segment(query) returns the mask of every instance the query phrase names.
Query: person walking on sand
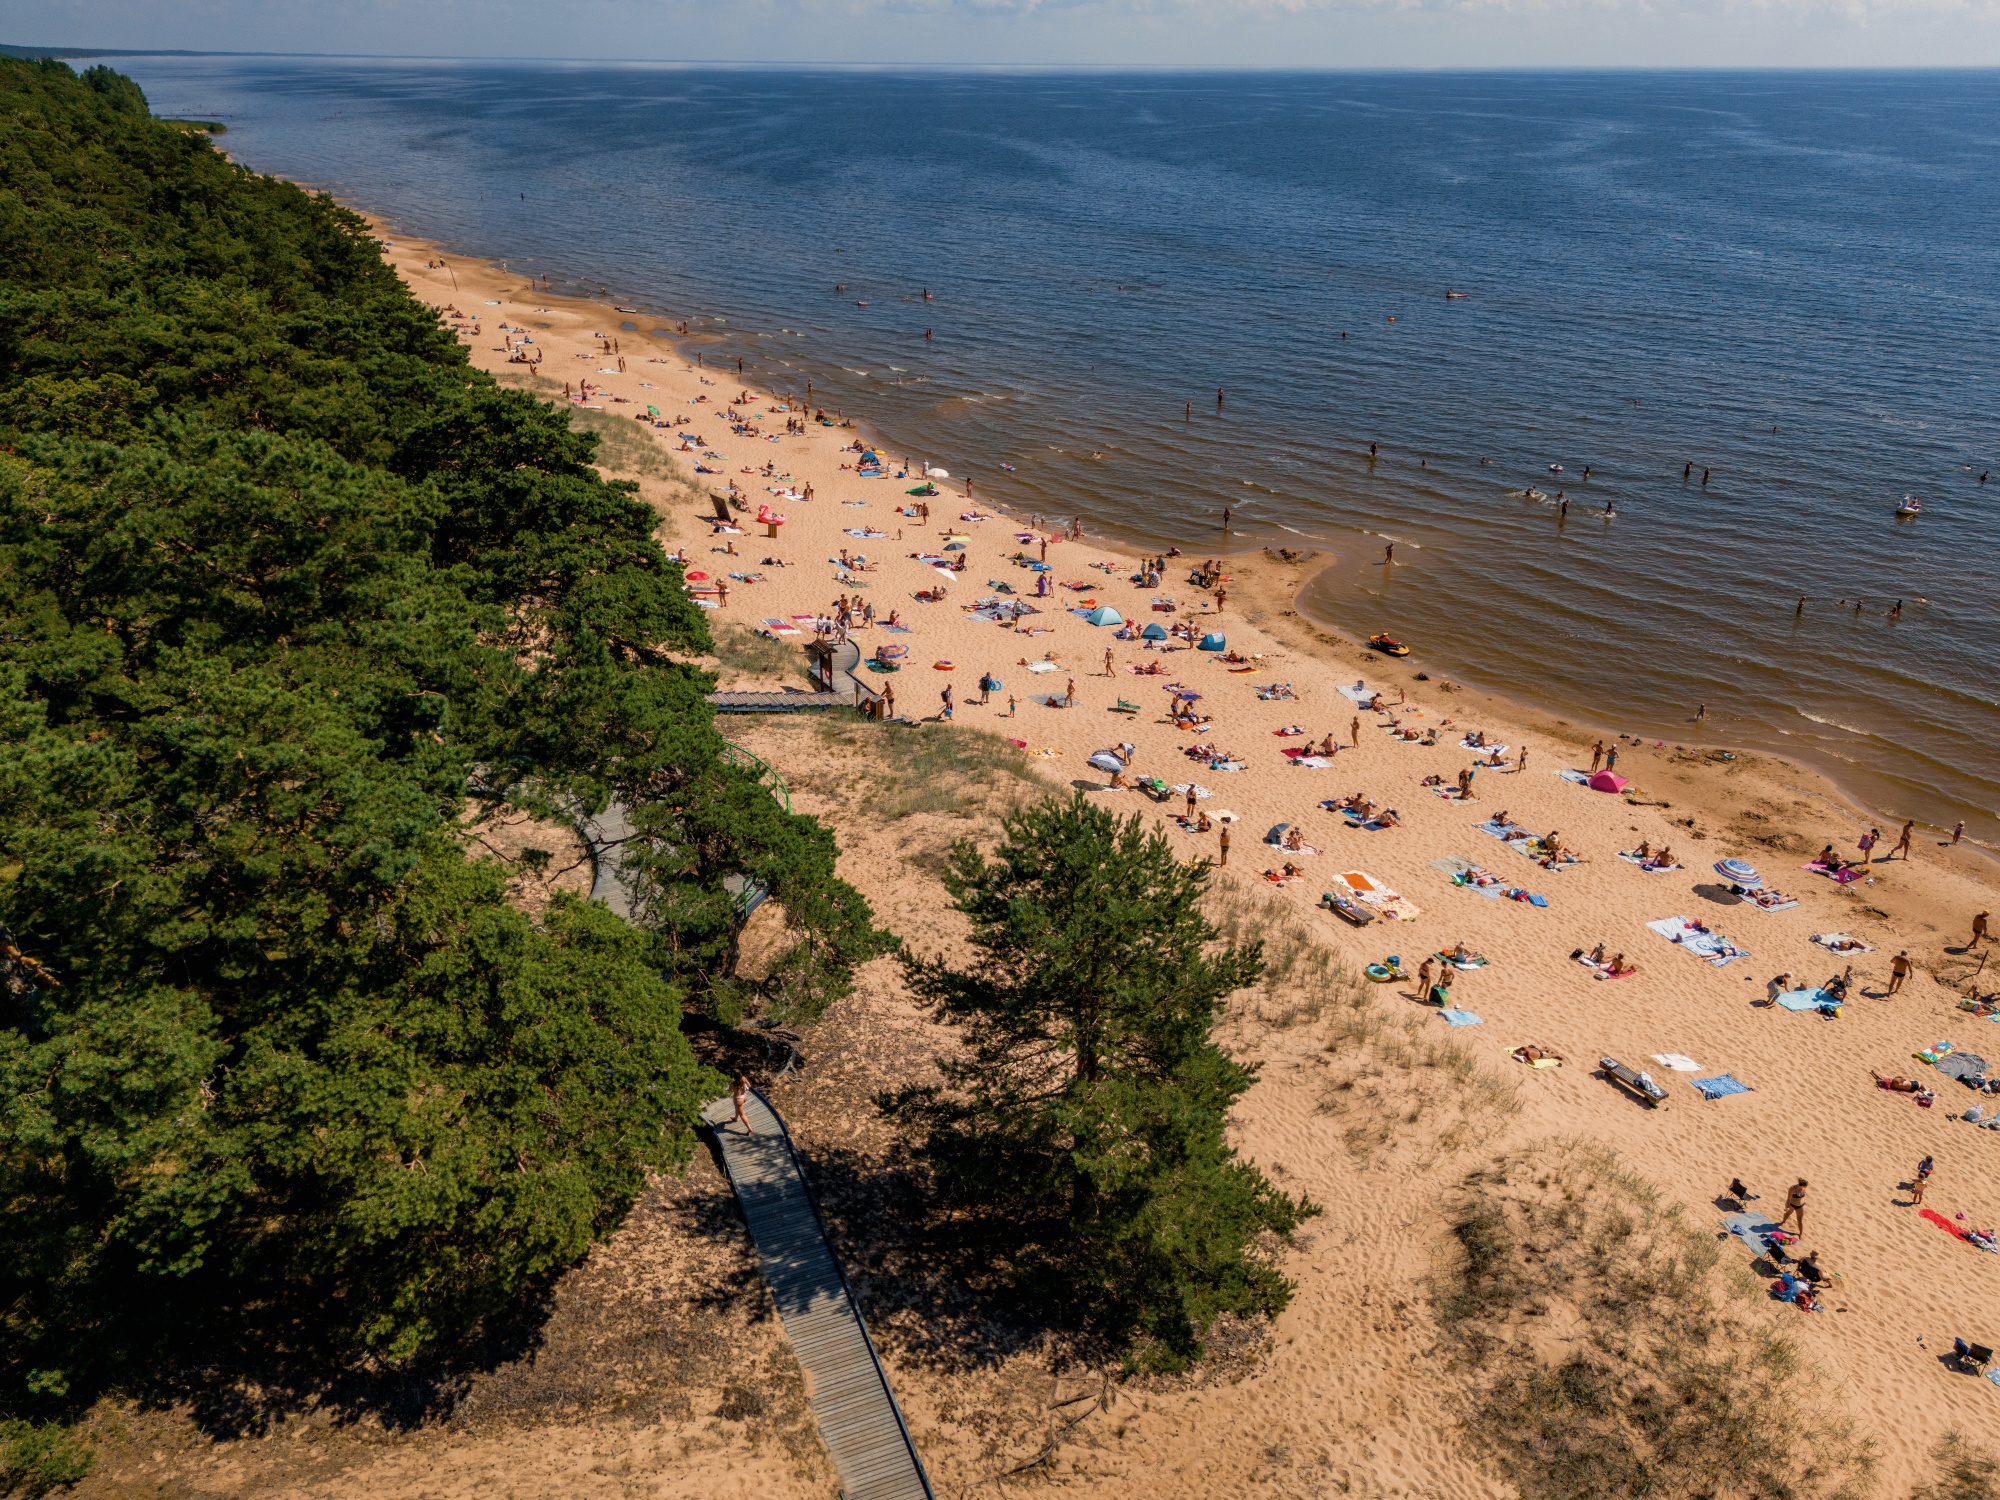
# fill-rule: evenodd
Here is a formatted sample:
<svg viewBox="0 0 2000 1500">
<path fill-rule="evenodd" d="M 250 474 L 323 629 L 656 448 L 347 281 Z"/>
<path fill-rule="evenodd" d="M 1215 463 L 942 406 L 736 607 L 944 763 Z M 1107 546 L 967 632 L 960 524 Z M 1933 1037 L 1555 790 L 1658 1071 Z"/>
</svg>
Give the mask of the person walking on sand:
<svg viewBox="0 0 2000 1500">
<path fill-rule="evenodd" d="M 1107 647 L 1105 651 L 1104 664 L 1104 675 L 1111 677 L 1115 675 L 1113 650 Z"/>
<path fill-rule="evenodd" d="M 731 1123 L 741 1124 L 746 1135 L 754 1136 L 755 1132 L 745 1112 L 745 1108 L 750 1086 L 747 1077 L 739 1071 L 731 1087 L 731 1096 L 734 1107 L 734 1115 Z"/>
<path fill-rule="evenodd" d="M 1218 613 L 1222 611 L 1226 603 L 1227 593 L 1226 589 L 1217 589 L 1214 602 L 1214 608 Z"/>
<path fill-rule="evenodd" d="M 1887 995 L 1894 995 L 1900 990 L 1913 968 L 1913 963 L 1908 954 L 1908 949 L 1903 949 L 1891 961 L 1891 979 L 1887 991 Z"/>
<path fill-rule="evenodd" d="M 1972 918 L 1971 935 L 1966 945 L 1969 950 L 1988 938 L 1989 911 L 1982 909 Z"/>
<path fill-rule="evenodd" d="M 1911 855 L 1911 848 L 1914 826 L 1914 819 L 1906 821 L 1901 831 L 1897 845 L 1891 852 L 1887 859 L 1893 860 L 1900 853 L 1907 863 Z"/>
<path fill-rule="evenodd" d="M 1859 862 L 1864 864 L 1872 862 L 1872 850 L 1877 844 L 1881 837 L 1879 829 L 1871 827 L 1868 833 L 1864 835 L 1858 840 L 1857 845 L 1861 858 Z"/>
<path fill-rule="evenodd" d="M 1017 699 L 1014 695 L 1010 694 L 1008 698 L 1008 715 L 1010 718 L 1015 716 L 1017 712 Z"/>
<path fill-rule="evenodd" d="M 1934 1164 L 1932 1156 L 1926 1155 L 1920 1162 L 1912 1175 L 1910 1186 L 1911 1196 L 1909 1206 L 1917 1206 L 1921 1205 L 1928 1182 L 1934 1171 Z"/>
<path fill-rule="evenodd" d="M 1787 1192 L 1784 1211 L 1778 1227 L 1782 1228 L 1789 1222 L 1796 1222 L 1798 1235 L 1803 1238 L 1804 1232 L 1803 1218 L 1808 1181 L 1801 1177 Z"/>
<path fill-rule="evenodd" d="M 1951 846 L 1956 847 L 1961 842 L 1965 825 L 1963 820 L 1959 820 L 1954 826 L 1949 842 Z"/>
<path fill-rule="evenodd" d="M 1196 815 L 1197 794 L 1195 784 L 1191 782 L 1187 788 L 1185 800 L 1187 817 L 1191 819 Z"/>
<path fill-rule="evenodd" d="M 1358 747 L 1361 722 L 1357 714 L 1351 719 L 1350 731 L 1353 747 Z"/>
<path fill-rule="evenodd" d="M 947 683 L 941 691 L 941 709 L 939 717 L 941 721 L 950 721 L 953 717 L 953 694 L 951 686 Z"/>
<path fill-rule="evenodd" d="M 1226 868 L 1230 844 L 1230 833 L 1228 823 L 1222 823 L 1219 829 L 1219 855 L 1218 868 Z"/>
</svg>

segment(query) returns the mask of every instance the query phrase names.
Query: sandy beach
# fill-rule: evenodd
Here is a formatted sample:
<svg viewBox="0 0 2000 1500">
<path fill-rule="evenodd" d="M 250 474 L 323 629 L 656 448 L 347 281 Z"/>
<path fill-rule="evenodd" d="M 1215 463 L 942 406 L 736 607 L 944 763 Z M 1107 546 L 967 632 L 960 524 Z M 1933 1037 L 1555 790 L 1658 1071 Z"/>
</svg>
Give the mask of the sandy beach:
<svg viewBox="0 0 2000 1500">
<path fill-rule="evenodd" d="M 821 1185 L 939 1494 L 973 1494 L 1030 1461 L 1034 1481 L 1152 1499 L 1254 1493 L 1447 1496 L 1516 1494 L 1460 1437 L 1466 1383 L 1440 1360 L 1430 1286 L 1454 1254 L 1450 1209 L 1472 1172 L 1504 1154 L 1607 1147 L 1703 1238 L 1718 1238 L 1732 1177 L 1776 1220 L 1794 1180 L 1810 1180 L 1804 1249 L 1837 1276 L 1814 1314 L 1774 1300 L 1739 1242 L 1720 1238 L 1720 1269 L 1743 1327 L 1776 1329 L 1799 1351 L 1787 1386 L 1875 1449 L 1874 1493 L 1906 1495 L 1947 1432 L 2000 1433 L 1995 1387 L 1943 1364 L 1955 1336 L 2000 1343 L 2000 1259 L 1920 1216 L 1902 1186 L 1925 1155 L 1938 1165 L 1923 1206 L 1967 1231 L 2000 1226 L 1999 1137 L 1959 1118 L 1988 1100 L 1913 1055 L 1939 1042 L 2000 1056 L 2000 1030 L 1959 1006 L 1988 949 L 1967 946 L 1973 915 L 1995 904 L 1994 865 L 1919 828 L 1907 858 L 1889 859 L 1895 826 L 1849 884 L 1803 867 L 1828 843 L 1849 860 L 1870 824 L 1816 774 L 1766 757 L 1622 737 L 1612 703 L 1557 714 L 1493 701 L 1427 671 L 1421 651 L 1395 662 L 1302 619 L 1292 601 L 1323 555 L 1185 549 L 1149 587 L 1134 554 L 1050 520 L 1034 531 L 939 478 L 927 525 L 911 514 L 923 476 L 887 447 L 881 479 L 856 474 L 858 427 L 819 426 L 806 406 L 695 363 L 611 306 L 563 300 L 384 227 L 388 255 L 421 299 L 457 316 L 474 364 L 559 401 L 588 381 L 585 422 L 621 422 L 657 461 L 606 446 L 606 471 L 635 478 L 700 586 L 728 584 L 709 620 L 724 643 L 725 686 L 804 686 L 801 648 L 841 596 L 873 606 L 876 624 L 852 631 L 864 655 L 903 645 L 899 671 L 861 676 L 892 688 L 902 720 L 936 720 L 949 684 L 953 734 L 1002 736 L 1026 759 L 962 807 L 895 812 L 897 737 L 936 731 L 795 716 L 727 721 L 841 837 L 844 873 L 871 897 L 884 924 L 927 951 L 950 937 L 933 868 L 914 855 L 981 829 L 1012 788 L 1075 787 L 1164 828 L 1181 855 L 1218 857 L 1225 810 L 1232 909 L 1273 946 L 1322 955 L 1231 1013 L 1228 1043 L 1264 1068 L 1236 1123 L 1236 1144 L 1278 1182 L 1326 1207 L 1286 1264 L 1299 1292 L 1272 1332 L 1189 1379 L 1127 1384 L 1068 1427 L 1049 1414 L 1090 1384 L 1026 1345 L 939 1356 L 933 1316 L 879 1239 L 886 1214 L 852 1178 L 890 1169 L 898 1149 L 865 1102 L 942 1047 L 881 963 L 804 1043 L 810 1065 L 770 1086 L 807 1153 L 849 1174 Z M 310 1495 L 834 1493 L 808 1438 L 751 1443 L 703 1397 L 687 1410 L 601 1420 L 550 1409 L 533 1425 L 377 1440 L 316 1471 L 241 1452 L 190 1492 L 253 1486 Z M 1356 986 L 1362 966 L 1399 955 L 1404 970 L 1459 943 L 1486 962 L 1451 973 L 1452 1026 L 1405 980 Z M 697 1211 L 652 1200 L 578 1278 L 643 1263 Z M 747 1290 L 712 1325 L 754 1365 L 783 1364 L 783 1338 Z M 1130 744 L 1122 779 L 1198 785 L 1206 834 L 1171 821 L 1187 804 L 1117 787 L 1090 757 Z M 1225 636 L 1226 652 L 1131 639 L 1081 616 L 1100 604 L 1130 622 Z M 1838 1015 L 1772 1004 L 1772 993 L 1816 987 L 1853 965 L 1853 986 Z M 1500 814 L 1578 857 L 1552 867 L 1485 827 Z M 1720 860 L 1745 860 L 1782 899 L 1772 911 L 1732 893 Z M 1648 1073 L 1666 1094 L 1657 1109 L 1597 1072 L 1607 1055 Z M 1616 750 L 1625 796 L 1582 785 L 1596 743 Z M 1397 825 L 1363 828 L 1323 805 L 1361 793 Z M 1321 904 L 1324 893 L 1362 893 L 1374 920 L 1356 929 Z M 1935 1108 L 1877 1087 L 1870 1072 L 1913 1076 L 1937 1093 Z M 705 1159 L 668 1199 L 727 1199 Z M 683 1293 L 671 1275 L 633 1271 L 655 1315 Z M 1637 969 L 1613 980 L 1570 956 L 1601 944 Z M 713 524 L 709 493 L 733 486 L 748 507 L 728 530 Z M 1485 753 L 1463 743 L 1476 730 L 1504 763 L 1477 766 L 1471 801 L 1445 795 Z M 1176 691 L 1191 692 L 1207 727 L 1182 730 L 1167 719 Z M 974 612 L 988 599 L 1031 602 L 1038 611 L 1010 624 Z M 965 560 L 938 603 L 917 598 L 945 581 L 924 555 Z M 1527 1043 L 1562 1056 L 1562 1067 L 1529 1068 L 1509 1055 Z M 1671 846 L 1679 868 L 1652 871 L 1622 855 Z M 1708 1100 L 1692 1083 L 1726 1075 L 1748 1090 Z M 1188 581 L 1213 556 L 1225 599 Z M 1548 1348 L 1589 1342 L 1583 1328 L 1548 1327 Z M 1648 924 L 1700 923 L 1692 949 Z M 1317 1011 L 1337 972 L 1356 1002 Z M 1310 853 L 1264 842 L 1280 824 L 1297 830 Z M 742 1279 L 748 1250 L 705 1251 Z M 1913 972 L 1891 996 L 1891 959 L 1906 949 Z M 752 519 L 761 505 L 786 517 L 773 540 Z M 758 633 L 788 653 L 756 669 Z M 1866 946 L 1841 954 L 1814 940 L 1837 933 Z"/>
</svg>

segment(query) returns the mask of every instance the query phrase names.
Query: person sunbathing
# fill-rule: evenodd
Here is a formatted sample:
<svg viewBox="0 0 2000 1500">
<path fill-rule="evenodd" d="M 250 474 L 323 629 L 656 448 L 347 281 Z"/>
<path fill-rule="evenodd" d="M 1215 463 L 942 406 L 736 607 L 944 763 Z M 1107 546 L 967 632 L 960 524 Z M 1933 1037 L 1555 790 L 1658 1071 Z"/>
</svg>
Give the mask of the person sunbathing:
<svg viewBox="0 0 2000 1500">
<path fill-rule="evenodd" d="M 1324 737 L 1318 750 L 1319 755 L 1323 757 L 1333 757 L 1337 752 L 1334 734 L 1330 731 Z"/>
<path fill-rule="evenodd" d="M 1655 869 L 1670 869 L 1677 863 L 1677 859 L 1670 847 L 1663 845 L 1654 856 L 1650 866 Z"/>
<path fill-rule="evenodd" d="M 1879 1088 L 1893 1092 L 1916 1094 L 1923 1091 L 1923 1085 L 1913 1080 L 1905 1078 L 1899 1075 L 1886 1078 L 1882 1075 L 1871 1071 L 1871 1076 Z"/>
<path fill-rule="evenodd" d="M 1473 748 L 1485 748 L 1486 741 L 1482 731 L 1474 729 L 1465 736 L 1464 744 Z"/>
<path fill-rule="evenodd" d="M 1607 966 L 1607 971 L 1611 977 L 1622 977 L 1637 973 L 1638 969 L 1636 965 L 1628 963 L 1623 953 L 1619 952 L 1613 955 Z"/>
<path fill-rule="evenodd" d="M 1284 846 L 1287 850 L 1296 851 L 1303 847 L 1304 841 L 1301 829 L 1294 825 L 1284 837 Z"/>
<path fill-rule="evenodd" d="M 1360 797 L 1353 810 L 1362 822 L 1367 822 L 1373 818 L 1375 805 L 1370 798 Z"/>
<path fill-rule="evenodd" d="M 1653 853 L 1648 840 L 1642 838 L 1637 848 L 1633 851 L 1642 864 L 1651 859 Z"/>
<path fill-rule="evenodd" d="M 1195 831 L 1203 834 L 1210 832 L 1213 826 L 1209 817 L 1206 812 L 1197 810 Z"/>
<path fill-rule="evenodd" d="M 1512 1049 L 1510 1055 L 1523 1062 L 1530 1064 L 1545 1060 L 1561 1063 L 1565 1060 L 1561 1054 L 1531 1045 L 1524 1045 Z"/>
<path fill-rule="evenodd" d="M 1484 963 L 1483 957 L 1470 949 L 1461 941 L 1456 943 L 1448 955 L 1454 963 Z"/>
<path fill-rule="evenodd" d="M 1393 808 L 1386 808 L 1376 817 L 1375 821 L 1380 828 L 1388 828 L 1399 826 L 1400 820 L 1397 810 Z"/>
<path fill-rule="evenodd" d="M 1418 743 L 1427 746 L 1435 746 L 1438 742 L 1437 731 L 1434 727 L 1426 731 Z"/>
</svg>

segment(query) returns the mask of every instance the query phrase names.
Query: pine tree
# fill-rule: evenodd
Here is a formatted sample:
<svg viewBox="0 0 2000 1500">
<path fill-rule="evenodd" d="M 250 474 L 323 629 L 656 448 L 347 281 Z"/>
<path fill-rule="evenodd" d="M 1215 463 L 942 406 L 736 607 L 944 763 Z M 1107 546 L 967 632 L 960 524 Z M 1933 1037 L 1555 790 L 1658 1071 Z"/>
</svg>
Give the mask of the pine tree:
<svg viewBox="0 0 2000 1500">
<path fill-rule="evenodd" d="M 1290 1293 L 1267 1253 L 1318 1208 L 1279 1192 L 1223 1140 L 1229 1108 L 1254 1083 L 1255 1069 L 1229 1058 L 1212 1038 L 1224 1000 L 1263 971 L 1260 943 L 1215 947 L 1216 931 L 1201 912 L 1210 866 L 1177 861 L 1162 834 L 1147 834 L 1137 814 L 1124 823 L 1080 797 L 1048 801 L 1008 818 L 991 862 L 967 842 L 955 847 L 945 885 L 971 925 L 969 966 L 906 955 L 908 981 L 938 1019 L 960 1027 L 964 1054 L 943 1063 L 944 1086 L 911 1089 L 882 1103 L 917 1134 L 944 1207 L 980 1217 L 1002 1240 L 1011 1271 L 1040 1294 L 1059 1298 L 1112 1335 L 1146 1335 L 1150 1360 L 1171 1365 L 1199 1353 L 1201 1336 L 1219 1313 L 1272 1314 Z"/>
</svg>

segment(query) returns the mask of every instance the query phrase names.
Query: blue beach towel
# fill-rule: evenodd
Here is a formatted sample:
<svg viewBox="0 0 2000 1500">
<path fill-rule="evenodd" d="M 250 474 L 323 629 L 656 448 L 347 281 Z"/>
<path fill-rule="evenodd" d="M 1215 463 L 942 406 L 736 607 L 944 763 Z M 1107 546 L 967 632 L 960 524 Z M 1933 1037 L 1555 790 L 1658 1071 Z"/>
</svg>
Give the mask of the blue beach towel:
<svg viewBox="0 0 2000 1500">
<path fill-rule="evenodd" d="M 1444 1009 L 1437 1014 L 1452 1027 L 1462 1027 L 1483 1024 L 1482 1018 L 1471 1012 L 1458 1009 Z"/>
<path fill-rule="evenodd" d="M 1751 1088 L 1727 1073 L 1710 1078 L 1690 1080 L 1691 1086 L 1703 1094 L 1706 1099 L 1713 1100 L 1730 1095 L 1751 1092 Z"/>
<path fill-rule="evenodd" d="M 1765 1235 L 1769 1232 L 1777 1229 L 1778 1225 L 1761 1212 L 1750 1211 L 1725 1216 L 1721 1221 L 1725 1230 L 1736 1237 L 1754 1253 L 1761 1255 L 1767 1253 L 1770 1247 Z"/>
<path fill-rule="evenodd" d="M 1589 778 L 1588 774 L 1574 769 L 1562 769 L 1558 774 L 1561 779 L 1578 784 L 1587 785 Z"/>
<path fill-rule="evenodd" d="M 1781 993 L 1777 998 L 1777 1005 L 1789 1011 L 1822 1010 L 1829 1009 L 1839 1004 L 1834 996 L 1822 988 L 1809 987 Z"/>
</svg>

